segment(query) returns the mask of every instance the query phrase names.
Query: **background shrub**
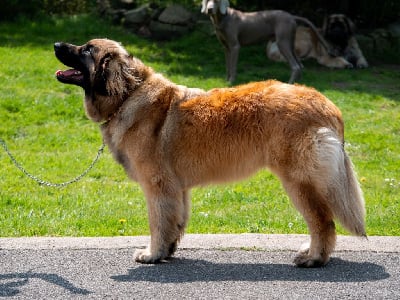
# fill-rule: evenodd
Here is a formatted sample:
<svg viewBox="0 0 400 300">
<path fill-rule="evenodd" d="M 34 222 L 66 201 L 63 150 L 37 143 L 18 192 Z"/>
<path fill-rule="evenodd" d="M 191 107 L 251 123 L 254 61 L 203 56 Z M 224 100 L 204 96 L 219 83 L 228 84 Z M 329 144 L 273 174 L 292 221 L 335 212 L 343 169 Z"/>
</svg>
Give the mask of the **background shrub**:
<svg viewBox="0 0 400 300">
<path fill-rule="evenodd" d="M 49 15 L 53 14 L 68 15 L 76 14 L 85 13 L 89 12 L 96 4 L 96 0 L 24 0 L 0 0 L 0 20 L 12 20 L 17 18 L 21 16 L 32 18 L 37 17 L 42 14 L 46 14 Z"/>
<path fill-rule="evenodd" d="M 245 11 L 268 9 L 282 9 L 308 18 L 316 24 L 320 25 L 325 14 L 336 13 L 343 13 L 347 15 L 357 23 L 358 28 L 367 29 L 372 29 L 380 27 L 384 27 L 393 22 L 400 19 L 400 1 L 396 0 L 340 0 L 336 1 L 314 0 L 305 0 L 301 1 L 293 0 L 230 0 L 232 6 Z M 56 14 L 67 15 L 85 13 L 90 12 L 97 4 L 97 0 L 0 0 L 1 11 L 0 12 L 0 21 L 14 19 L 21 15 L 29 17 L 33 17 L 43 14 Z M 150 2 L 162 6 L 172 3 L 180 4 L 198 11 L 202 0 L 133 0 L 132 7 Z M 109 0 L 113 7 L 122 5 L 120 0 Z"/>
</svg>

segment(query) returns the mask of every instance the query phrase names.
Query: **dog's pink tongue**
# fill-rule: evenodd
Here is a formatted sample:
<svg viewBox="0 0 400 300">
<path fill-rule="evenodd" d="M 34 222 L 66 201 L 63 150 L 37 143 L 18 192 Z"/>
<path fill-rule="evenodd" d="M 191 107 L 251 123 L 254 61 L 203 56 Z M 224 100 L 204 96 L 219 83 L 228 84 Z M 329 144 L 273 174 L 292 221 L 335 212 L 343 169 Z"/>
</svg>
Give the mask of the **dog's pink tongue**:
<svg viewBox="0 0 400 300">
<path fill-rule="evenodd" d="M 66 77 L 74 75 L 77 73 L 77 70 L 73 69 L 68 69 L 70 70 L 61 71 L 63 70 L 57 70 L 56 72 L 56 76 L 62 76 Z"/>
</svg>

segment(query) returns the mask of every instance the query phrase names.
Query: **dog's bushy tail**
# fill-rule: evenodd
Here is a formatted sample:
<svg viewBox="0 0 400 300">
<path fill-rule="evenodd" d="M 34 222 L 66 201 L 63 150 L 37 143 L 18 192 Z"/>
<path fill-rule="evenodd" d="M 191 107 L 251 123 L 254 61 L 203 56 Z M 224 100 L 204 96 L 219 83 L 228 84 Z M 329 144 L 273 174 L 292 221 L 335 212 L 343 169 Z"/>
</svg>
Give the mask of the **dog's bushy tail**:
<svg viewBox="0 0 400 300">
<path fill-rule="evenodd" d="M 344 145 L 340 142 L 335 133 L 329 129 L 325 128 L 320 128 L 317 133 L 319 144 L 317 152 L 319 170 L 323 172 L 318 172 L 320 176 L 325 176 L 320 181 L 325 187 L 330 207 L 336 219 L 352 234 L 360 236 L 366 236 L 365 227 L 365 215 L 364 198 L 351 161 L 344 149 Z"/>
</svg>

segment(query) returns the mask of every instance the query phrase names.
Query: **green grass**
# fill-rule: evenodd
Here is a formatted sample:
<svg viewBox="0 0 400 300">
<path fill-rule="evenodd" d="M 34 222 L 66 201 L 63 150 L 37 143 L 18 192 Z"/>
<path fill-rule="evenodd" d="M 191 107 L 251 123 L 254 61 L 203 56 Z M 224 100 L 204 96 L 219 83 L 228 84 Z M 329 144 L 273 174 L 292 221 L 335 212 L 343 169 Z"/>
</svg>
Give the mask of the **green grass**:
<svg viewBox="0 0 400 300">
<path fill-rule="evenodd" d="M 82 105 L 83 93 L 80 88 L 61 84 L 54 78 L 54 71 L 63 67 L 54 56 L 52 47 L 55 40 L 81 44 L 94 37 L 108 37 L 122 42 L 132 54 L 179 84 L 208 89 L 227 85 L 224 79 L 223 52 L 215 37 L 201 29 L 186 37 L 171 42 L 159 43 L 141 39 L 123 30 L 88 16 L 66 18 L 56 18 L 33 22 L 21 20 L 16 23 L 0 23 L 0 138 L 4 139 L 12 152 L 28 171 L 44 179 L 56 182 L 66 181 L 80 174 L 92 161 L 101 143 L 101 138 L 97 125 L 86 119 Z M 308 60 L 301 82 L 319 89 L 341 108 L 345 119 L 347 148 L 357 169 L 365 196 L 367 209 L 367 234 L 372 235 L 400 235 L 400 66 L 374 64 L 366 70 L 330 70 Z M 147 215 L 145 201 L 138 185 L 129 181 L 121 168 L 113 160 L 107 149 L 97 165 L 82 181 L 61 189 L 40 186 L 28 178 L 12 165 L 6 153 L 0 148 L 0 236 L 99 236 L 148 234 Z M 192 215 L 188 230 L 192 233 L 234 233 L 249 232 L 272 233 L 308 233 L 302 218 L 292 206 L 277 179 L 267 171 L 261 171 L 250 179 L 236 184 L 198 188 L 192 191 Z M 289 68 L 284 64 L 267 61 L 262 45 L 241 49 L 237 83 L 275 78 L 285 82 L 289 77 Z M 339 232 L 346 233 L 340 227 Z"/>
</svg>

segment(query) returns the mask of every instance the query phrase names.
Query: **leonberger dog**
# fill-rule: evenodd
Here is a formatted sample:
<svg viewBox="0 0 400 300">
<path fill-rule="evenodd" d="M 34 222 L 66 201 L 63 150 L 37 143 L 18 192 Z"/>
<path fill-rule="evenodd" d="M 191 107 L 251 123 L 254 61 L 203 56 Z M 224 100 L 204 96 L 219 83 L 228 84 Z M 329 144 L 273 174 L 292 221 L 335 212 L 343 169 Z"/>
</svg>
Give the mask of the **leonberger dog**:
<svg viewBox="0 0 400 300">
<path fill-rule="evenodd" d="M 314 31 L 307 27 L 302 26 L 298 26 L 296 30 L 295 45 L 295 52 L 298 57 L 303 60 L 311 58 L 316 59 L 319 64 L 331 68 L 336 68 L 340 69 L 347 68 L 364 68 L 368 67 L 368 63 L 361 50 L 355 36 L 355 25 L 349 18 L 342 14 L 332 14 L 325 18 L 321 32 L 323 37 L 329 46 L 329 53 L 325 45 L 321 43 L 320 39 L 316 35 Z M 275 41 L 268 42 L 266 52 L 269 59 L 276 61 L 286 61 Z"/>
<path fill-rule="evenodd" d="M 342 14 L 331 14 L 324 19 L 324 23 L 322 29 L 322 33 L 324 37 L 328 42 L 330 46 L 332 53 L 336 56 L 342 56 L 348 61 L 355 67 L 360 68 L 364 68 L 368 67 L 368 63 L 363 54 L 356 39 L 355 34 L 356 28 L 354 23 L 346 15 Z"/>
<path fill-rule="evenodd" d="M 316 36 L 314 31 L 307 27 L 302 26 L 298 26 L 296 30 L 295 43 L 295 47 L 294 45 L 296 55 L 302 60 L 312 58 L 316 59 L 318 63 L 329 68 L 335 68 L 340 69 L 349 68 L 353 68 L 353 64 L 348 61 L 342 56 L 334 56 L 329 53 L 324 45 L 320 41 Z M 285 58 L 282 54 L 276 42 L 274 41 L 269 41 L 267 45 L 266 52 L 268 58 L 275 61 L 286 62 Z"/>
<path fill-rule="evenodd" d="M 207 91 L 175 84 L 153 70 L 137 58 L 133 57 L 117 42 L 106 39 L 94 39 L 81 46 L 77 46 L 62 42 L 54 43 L 55 54 L 62 63 L 72 68 L 65 71 L 57 71 L 56 78 L 63 83 L 72 84 L 82 87 L 85 93 L 84 104 L 87 116 L 92 120 L 99 123 L 105 141 L 115 158 L 124 168 L 129 177 L 139 183 L 146 197 L 151 237 L 150 245 L 145 249 L 136 250 L 134 257 L 136 261 L 144 263 L 156 263 L 169 258 L 174 253 L 188 223 L 190 204 L 189 196 L 190 188 L 195 186 L 241 179 L 250 175 L 262 168 L 267 167 L 278 176 L 297 209 L 304 216 L 311 234 L 310 248 L 300 251 L 294 261 L 296 265 L 303 267 L 323 266 L 327 263 L 335 245 L 336 236 L 334 218 L 353 234 L 365 237 L 364 218 L 364 200 L 350 160 L 344 149 L 344 128 L 341 112 L 333 103 L 314 89 L 299 85 L 291 85 L 272 80 L 247 84 L 229 88 L 218 88 Z"/>
</svg>

